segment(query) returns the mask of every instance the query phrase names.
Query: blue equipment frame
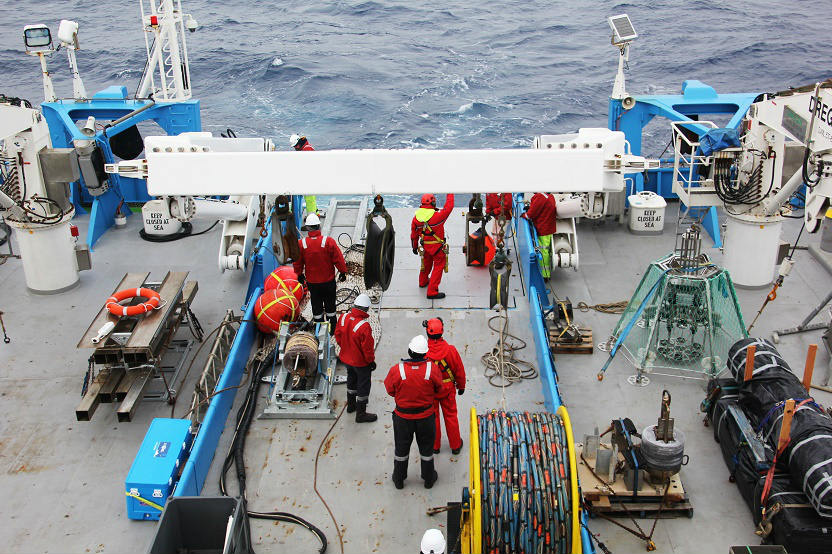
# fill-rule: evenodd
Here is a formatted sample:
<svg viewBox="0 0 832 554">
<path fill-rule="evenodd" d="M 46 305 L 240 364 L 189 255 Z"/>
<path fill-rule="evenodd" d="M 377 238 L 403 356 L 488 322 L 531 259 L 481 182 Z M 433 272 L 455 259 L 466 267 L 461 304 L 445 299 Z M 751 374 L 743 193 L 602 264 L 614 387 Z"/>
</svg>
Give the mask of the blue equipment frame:
<svg viewBox="0 0 832 554">
<path fill-rule="evenodd" d="M 148 100 L 129 99 L 126 86 L 110 86 L 97 93 L 89 101 L 63 100 L 42 103 L 41 108 L 48 125 L 53 147 L 58 148 L 72 148 L 74 140 L 83 140 L 92 138 L 82 133 L 76 122 L 83 121 L 92 116 L 99 121 L 115 120 L 152 103 Z M 145 202 L 153 198 L 147 194 L 146 180 L 123 177 L 119 175 L 109 175 L 109 190 L 102 195 L 93 197 L 87 192 L 82 179 L 71 185 L 72 199 L 77 214 L 87 213 L 80 204 L 91 203 L 90 222 L 87 235 L 87 243 L 91 248 L 113 223 L 116 212 L 122 202 Z M 96 132 L 94 139 L 102 150 L 106 164 L 117 161 L 110 147 L 109 138 L 143 121 L 154 121 L 169 135 L 176 135 L 185 132 L 201 130 L 200 102 L 194 99 L 175 103 L 157 103 L 117 125 Z M 124 216 L 130 216 L 132 212 L 128 208 L 123 210 Z"/>
<path fill-rule="evenodd" d="M 621 100 L 609 98 L 608 129 L 623 131 L 630 146 L 631 154 L 642 155 L 643 130 L 657 115 L 673 121 L 696 121 L 691 116 L 726 114 L 731 116 L 725 127 L 734 129 L 738 127 L 759 92 L 745 93 L 719 94 L 710 86 L 697 80 L 685 80 L 682 85 L 682 93 L 678 95 L 634 95 L 635 105 L 629 109 L 623 108 Z M 633 194 L 646 190 L 655 192 L 666 198 L 678 198 L 672 190 L 673 172 L 673 157 L 661 159 L 662 167 L 646 171 L 646 177 L 641 174 L 634 175 Z M 704 216 L 703 226 L 712 238 L 716 247 L 722 246 L 716 207 L 711 207 Z M 695 124 L 687 127 L 701 134 L 709 129 Z"/>
</svg>

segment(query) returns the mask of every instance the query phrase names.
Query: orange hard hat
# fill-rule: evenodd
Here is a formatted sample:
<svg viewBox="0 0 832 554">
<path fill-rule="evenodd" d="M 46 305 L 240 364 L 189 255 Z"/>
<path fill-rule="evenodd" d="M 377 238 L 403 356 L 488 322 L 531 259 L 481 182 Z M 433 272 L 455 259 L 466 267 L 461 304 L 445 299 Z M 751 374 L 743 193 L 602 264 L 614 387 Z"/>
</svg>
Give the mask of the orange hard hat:
<svg viewBox="0 0 832 554">
<path fill-rule="evenodd" d="M 428 193 L 426 193 L 422 195 L 421 202 L 422 205 L 435 205 L 436 203 L 436 198 L 434 194 Z"/>
<path fill-rule="evenodd" d="M 434 335 L 443 335 L 443 323 L 441 318 L 433 318 L 426 321 L 425 324 L 426 331 L 429 336 Z"/>
</svg>

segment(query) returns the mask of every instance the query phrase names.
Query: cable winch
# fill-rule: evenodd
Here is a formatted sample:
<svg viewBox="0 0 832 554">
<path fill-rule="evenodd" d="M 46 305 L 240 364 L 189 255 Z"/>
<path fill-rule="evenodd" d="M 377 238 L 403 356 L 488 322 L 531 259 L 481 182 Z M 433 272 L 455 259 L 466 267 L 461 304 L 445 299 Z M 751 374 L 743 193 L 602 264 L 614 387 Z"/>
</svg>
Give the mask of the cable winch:
<svg viewBox="0 0 832 554">
<path fill-rule="evenodd" d="M 565 407 L 561 406 L 556 414 L 546 413 L 492 411 L 480 416 L 471 410 L 470 487 L 463 491 L 462 552 L 468 554 L 482 552 L 499 553 L 522 552 L 553 553 L 582 553 L 580 497 L 571 424 Z"/>
</svg>

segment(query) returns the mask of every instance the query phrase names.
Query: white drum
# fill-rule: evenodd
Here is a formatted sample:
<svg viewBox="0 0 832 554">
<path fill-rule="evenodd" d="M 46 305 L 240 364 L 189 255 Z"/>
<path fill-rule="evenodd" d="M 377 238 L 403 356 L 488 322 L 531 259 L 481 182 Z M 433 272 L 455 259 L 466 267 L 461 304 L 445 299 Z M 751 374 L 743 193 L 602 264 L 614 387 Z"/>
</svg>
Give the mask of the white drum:
<svg viewBox="0 0 832 554">
<path fill-rule="evenodd" d="M 735 285 L 752 288 L 765 286 L 771 283 L 774 277 L 782 223 L 782 218 L 745 215 L 738 216 L 728 215 L 725 235 L 723 267 L 729 272 Z"/>
<path fill-rule="evenodd" d="M 7 223 L 13 228 L 20 252 L 27 287 L 31 292 L 39 294 L 54 294 L 70 289 L 79 283 L 78 268 L 74 241 L 70 231 L 70 214 L 61 222 L 51 225 L 44 225 L 18 222 L 8 219 Z"/>
<path fill-rule="evenodd" d="M 663 197 L 651 191 L 642 191 L 642 192 L 628 196 L 628 200 L 630 205 L 629 228 L 632 233 L 637 234 L 661 234 L 663 230 L 665 216 L 666 202 Z"/>
</svg>

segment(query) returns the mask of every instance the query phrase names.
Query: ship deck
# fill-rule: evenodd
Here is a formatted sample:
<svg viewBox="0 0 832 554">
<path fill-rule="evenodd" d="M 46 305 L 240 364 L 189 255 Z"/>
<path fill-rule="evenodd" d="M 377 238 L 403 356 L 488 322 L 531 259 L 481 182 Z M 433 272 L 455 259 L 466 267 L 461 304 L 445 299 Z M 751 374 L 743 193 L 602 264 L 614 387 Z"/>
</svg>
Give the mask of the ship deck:
<svg viewBox="0 0 832 554">
<path fill-rule="evenodd" d="M 92 271 L 81 274 L 81 286 L 58 296 L 37 296 L 26 292 L 21 263 L 13 259 L 0 266 L 0 308 L 12 343 L 0 346 L 0 487 L 7 501 L 0 506 L 0 540 L 8 551 L 43 552 L 145 552 L 156 524 L 126 519 L 123 482 L 151 419 L 185 414 L 189 400 L 184 393 L 175 407 L 143 401 L 131 423 L 118 423 L 111 405 L 101 405 L 90 422 L 77 422 L 74 417 L 89 353 L 76 349 L 77 341 L 124 272 L 141 270 L 160 280 L 168 270 L 190 271 L 200 288 L 192 307 L 207 331 L 216 327 L 229 307 L 239 311 L 249 276 L 216 270 L 217 231 L 169 244 L 149 244 L 138 239 L 139 217 L 130 217 L 127 229 L 109 231 L 95 247 Z M 457 500 L 468 481 L 467 447 L 460 456 L 452 456 L 446 442 L 436 460 L 439 482 L 427 491 L 418 478 L 418 455 L 414 445 L 405 490 L 397 491 L 390 481 L 393 453 L 391 402 L 381 385 L 387 368 L 404 355 L 408 338 L 422 331 L 421 320 L 441 314 L 446 323 L 446 338 L 458 347 L 465 363 L 470 385 L 458 402 L 463 439 L 469 444 L 468 415 L 472 405 L 480 412 L 495 408 L 535 411 L 544 410 L 539 378 L 501 389 L 487 384 L 479 358 L 498 341 L 486 323 L 495 313 L 487 309 L 488 270 L 465 267 L 461 247 L 465 221 L 456 210 L 447 226 L 453 254 L 442 288 L 449 296 L 441 301 L 428 302 L 415 282 L 420 263 L 408 245 L 410 209 L 394 209 L 398 232 L 394 282 L 382 298 L 381 329 L 369 410 L 380 414 L 377 423 L 357 425 L 344 413 L 324 445 L 318 464 L 318 487 L 338 521 L 346 553 L 416 551 L 424 529 L 445 526 L 444 514 L 428 517 L 424 510 Z M 731 544 L 758 544 L 749 512 L 729 476 L 710 428 L 703 427 L 699 405 L 704 395 L 704 381 L 652 376 L 650 385 L 640 389 L 626 383 L 633 370 L 623 356 L 617 357 L 601 384 L 595 378 L 607 355 L 596 349 L 593 355 L 557 355 L 556 362 L 561 395 L 569 410 L 577 439 L 617 417 L 631 417 L 639 428 L 657 419 L 661 389 L 670 389 L 676 428 L 685 431 L 690 461 L 681 474 L 695 511 L 692 518 L 660 520 L 654 537 L 660 553 L 726 552 Z M 308 519 L 323 530 L 329 541 L 328 552 L 340 552 L 335 527 L 313 489 L 315 454 L 332 420 L 257 419 L 252 425 L 246 449 L 249 509 L 290 511 Z M 579 225 L 581 270 L 556 272 L 550 284 L 559 296 L 592 304 L 629 299 L 649 262 L 673 250 L 673 225 L 669 223 L 660 236 L 633 236 L 617 223 L 584 222 Z M 832 278 L 807 251 L 798 250 L 794 271 L 756 324 L 756 335 L 769 337 L 772 330 L 797 325 L 828 292 Z M 251 521 L 256 551 L 317 552 L 315 537 L 297 526 Z M 515 270 L 511 287 L 516 297 L 510 313 L 510 331 L 530 344 L 517 356 L 535 363 L 527 303 Z M 641 541 L 609 523 L 594 518 L 589 525 L 614 552 L 641 552 Z M 802 368 L 807 345 L 820 339 L 817 332 L 781 338 L 780 351 L 795 369 Z M 608 336 L 619 316 L 590 312 L 577 314 L 579 325 L 592 327 L 596 343 Z M 754 317 L 768 290 L 737 290 L 747 323 Z M 230 440 L 225 430 L 202 494 L 217 494 L 220 460 Z M 821 347 L 814 382 L 826 381 L 828 357 Z M 788 220 L 783 239 L 793 239 L 799 227 Z M 257 410 L 263 412 L 267 390 L 262 386 Z M 832 395 L 815 391 L 815 398 L 828 405 Z M 345 390 L 336 386 L 339 408 L 344 402 Z M 194 379 L 202 362 L 198 360 L 189 379 Z M 707 248 L 718 264 L 720 251 Z M 76 221 L 84 234 L 87 218 Z M 666 220 L 675 222 L 672 203 Z M 192 390 L 190 380 L 181 390 Z"/>
</svg>

